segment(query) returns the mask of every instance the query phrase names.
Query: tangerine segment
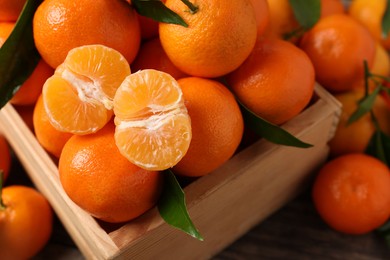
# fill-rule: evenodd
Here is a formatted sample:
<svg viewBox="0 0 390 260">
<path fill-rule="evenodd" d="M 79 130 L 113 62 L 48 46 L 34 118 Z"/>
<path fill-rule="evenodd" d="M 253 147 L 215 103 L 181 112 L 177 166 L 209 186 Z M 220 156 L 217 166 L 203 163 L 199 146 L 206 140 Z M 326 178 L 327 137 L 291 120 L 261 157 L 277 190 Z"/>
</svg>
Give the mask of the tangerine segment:
<svg viewBox="0 0 390 260">
<path fill-rule="evenodd" d="M 95 132 L 107 123 L 110 119 L 112 115 L 112 111 L 108 110 L 100 102 L 93 102 L 81 101 L 77 92 L 70 83 L 58 75 L 54 75 L 47 80 L 44 86 L 44 90 L 43 94 L 44 100 L 44 106 L 51 124 L 58 130 L 64 132 L 69 132 L 75 134 L 82 134 L 90 132 Z"/>
<path fill-rule="evenodd" d="M 130 72 L 130 68 L 128 63 L 122 54 L 115 50 L 101 45 L 90 45 L 87 47 L 83 47 L 72 49 L 68 54 L 64 62 L 65 67 L 72 74 L 81 75 L 89 79 L 98 90 L 99 86 L 106 97 L 102 96 L 102 99 L 108 98 L 108 99 L 112 100 L 119 85 Z"/>
<path fill-rule="evenodd" d="M 176 80 L 168 74 L 157 70 L 142 70 L 127 77 L 118 89 L 114 99 L 114 109 L 116 129 L 115 134 L 116 143 L 122 155 L 126 157 L 128 160 L 142 168 L 150 170 L 164 170 L 177 164 L 186 153 L 188 149 L 192 137 L 191 122 L 186 108 L 181 90 Z"/>
<path fill-rule="evenodd" d="M 129 65 L 125 58 L 118 51 L 102 45 L 88 45 L 72 49 L 69 53 L 63 64 L 57 67 L 54 75 L 45 82 L 42 92 L 45 109 L 49 117 L 51 124 L 58 130 L 64 132 L 69 132 L 75 134 L 87 134 L 95 132 L 102 128 L 110 119 L 112 115 L 113 102 L 113 98 L 117 89 L 125 78 L 131 73 Z"/>
</svg>

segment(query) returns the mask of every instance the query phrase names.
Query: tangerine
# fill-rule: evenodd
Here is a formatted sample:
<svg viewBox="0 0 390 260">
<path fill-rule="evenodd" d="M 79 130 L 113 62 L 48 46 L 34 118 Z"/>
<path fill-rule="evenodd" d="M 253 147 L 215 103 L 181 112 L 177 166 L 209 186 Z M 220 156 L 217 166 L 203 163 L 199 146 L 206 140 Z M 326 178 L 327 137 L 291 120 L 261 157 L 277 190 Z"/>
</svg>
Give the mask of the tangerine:
<svg viewBox="0 0 390 260">
<path fill-rule="evenodd" d="M 318 212 L 322 218 L 329 226 L 338 231 L 350 234 L 362 234 L 367 233 L 377 228 L 386 222 L 390 215 L 390 173 L 388 167 L 376 158 L 364 154 L 354 153 L 341 156 L 325 164 L 320 170 L 315 180 L 312 191 L 312 195 L 315 206 Z"/>
<path fill-rule="evenodd" d="M 32 73 L 13 96 L 10 101 L 11 104 L 16 105 L 33 105 L 37 100 L 40 95 L 41 95 L 43 86 L 47 79 L 53 75 L 54 71 L 48 64 L 41 59 L 35 68 Z"/>
<path fill-rule="evenodd" d="M 242 138 L 244 125 L 242 115 L 239 107 L 232 93 L 222 84 L 218 81 L 196 77 L 188 77 L 177 80 L 183 92 L 185 103 L 191 120 L 192 132 L 192 139 L 188 150 L 186 154 L 173 168 L 175 173 L 183 176 L 196 177 L 202 176 L 208 174 L 230 159 L 236 150 Z"/>
<path fill-rule="evenodd" d="M 252 52 L 245 62 L 236 70 L 227 76 L 227 81 L 232 90 L 240 101 L 253 112 L 259 116 L 275 124 L 282 124 L 295 116 L 303 110 L 309 102 L 313 94 L 314 88 L 315 78 L 313 65 L 307 55 L 292 43 L 275 38 L 268 39 L 258 39 Z"/>
<path fill-rule="evenodd" d="M 64 145 L 69 140 L 72 135 L 72 133 L 62 132 L 53 127 L 49 120 L 48 116 L 44 107 L 43 100 L 42 96 L 40 96 L 37 101 L 34 108 L 33 113 L 33 123 L 35 135 L 38 141 L 43 148 L 51 154 L 58 158 L 59 158 Z"/>
<path fill-rule="evenodd" d="M 131 65 L 132 70 L 135 71 L 146 69 L 153 69 L 161 71 L 168 73 L 176 79 L 183 78 L 186 74 L 177 68 L 168 57 L 161 45 L 159 38 L 154 38 L 143 42 L 139 51 L 136 58 Z"/>
<path fill-rule="evenodd" d="M 366 29 L 351 17 L 344 14 L 337 14 L 320 19 L 316 25 L 303 35 L 299 46 L 305 51 L 312 61 L 315 68 L 316 76 L 317 81 L 328 90 L 334 93 L 350 90 L 353 86 L 352 82 L 362 81 L 364 78 L 364 62 L 365 60 L 370 68 L 374 61 L 376 44 L 374 39 Z"/>
<path fill-rule="evenodd" d="M 36 47 L 44 60 L 51 66 L 55 68 L 63 62 L 71 49 L 85 45 L 98 44 L 104 45 L 117 50 L 126 58 L 129 63 L 133 61 L 138 51 L 140 43 L 140 30 L 138 20 L 135 12 L 127 2 L 122 0 L 83 0 L 79 1 L 57 0 L 45 0 L 40 5 L 36 11 L 33 20 L 33 34 Z"/>
<path fill-rule="evenodd" d="M 330 157 L 336 157 L 344 154 L 353 153 L 363 153 L 366 149 L 372 136 L 375 131 L 375 126 L 369 113 L 366 114 L 356 121 L 350 124 L 347 123 L 351 115 L 356 111 L 358 103 L 364 96 L 364 92 L 362 88 L 333 95 L 342 105 L 342 112 L 339 118 L 339 122 L 335 133 L 333 137 L 329 142 L 330 152 Z M 384 99 L 379 95 L 374 102 L 373 112 L 377 116 L 381 129 L 389 134 L 389 128 L 390 124 L 389 121 L 390 113 Z"/>
<path fill-rule="evenodd" d="M 9 22 L 15 22 L 18 18 L 21 12 L 26 1 L 27 0 L 1 0 L 0 3 L 0 22 L 8 21 Z"/>
<path fill-rule="evenodd" d="M 56 69 L 55 74 L 46 81 L 43 87 L 42 93 L 44 106 L 49 119 L 52 125 L 59 131 L 77 134 L 86 134 L 95 132 L 102 128 L 112 117 L 113 99 L 116 91 L 126 76 L 131 73 L 129 65 L 124 57 L 117 51 L 111 48 L 101 45 L 88 45 L 72 49 L 68 54 L 63 64 Z"/>
<path fill-rule="evenodd" d="M 30 259 L 38 253 L 48 242 L 52 232 L 53 213 L 49 203 L 43 195 L 33 188 L 19 185 L 12 185 L 2 189 L 0 204 L 0 259 Z"/>
<path fill-rule="evenodd" d="M 0 22 L 0 47 L 2 46 L 11 33 L 14 27 L 15 23 L 13 22 Z"/>
<path fill-rule="evenodd" d="M 155 205 L 159 197 L 163 181 L 162 174 L 159 172 L 145 170 L 133 164 L 121 155 L 115 143 L 114 134 L 115 129 L 114 124 L 110 122 L 102 129 L 95 133 L 87 135 L 79 136 L 75 135 L 71 137 L 64 147 L 59 162 L 59 174 L 61 183 L 65 191 L 74 202 L 93 216 L 104 221 L 109 222 L 116 223 L 128 221 L 137 217 L 142 214 Z"/>
<path fill-rule="evenodd" d="M 348 10 L 348 14 L 355 19 L 360 22 L 363 26 L 367 28 L 374 38 L 384 46 L 387 50 L 390 49 L 390 35 L 383 36 L 382 29 L 382 20 L 386 10 L 387 2 L 386 0 L 378 0 L 374 1 L 366 0 L 355 0 L 350 3 Z"/>
<path fill-rule="evenodd" d="M 116 129 L 115 134 L 115 140 L 121 154 L 133 163 L 143 168 L 150 170 L 165 170 L 175 165 L 186 154 L 192 137 L 191 128 L 191 121 L 185 106 L 182 92 L 176 80 L 167 73 L 155 70 L 148 69 L 139 71 L 128 76 L 123 82 L 116 92 L 114 99 L 114 109 Z"/>
<path fill-rule="evenodd" d="M 188 25 L 188 28 L 181 25 L 164 23 L 160 23 L 159 28 L 159 34 L 162 46 L 170 59 L 178 68 L 189 75 L 204 77 L 216 77 L 221 76 L 230 72 L 237 68 L 248 56 L 253 48 L 257 37 L 257 29 L 255 13 L 253 6 L 249 0 L 235 0 L 227 1 L 222 0 L 208 1 L 209 0 L 185 1 L 190 3 L 188 6 L 181 1 L 171 0 L 166 0 L 166 6 L 181 16 Z"/>
</svg>

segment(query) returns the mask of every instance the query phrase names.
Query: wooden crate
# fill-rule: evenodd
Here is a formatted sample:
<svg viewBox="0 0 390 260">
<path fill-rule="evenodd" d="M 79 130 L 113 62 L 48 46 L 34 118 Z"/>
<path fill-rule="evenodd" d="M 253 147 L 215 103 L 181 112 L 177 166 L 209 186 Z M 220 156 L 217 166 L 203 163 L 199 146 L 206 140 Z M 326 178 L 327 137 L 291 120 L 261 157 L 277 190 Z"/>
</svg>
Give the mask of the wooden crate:
<svg viewBox="0 0 390 260">
<path fill-rule="evenodd" d="M 304 149 L 275 145 L 264 140 L 260 140 L 237 154 L 224 165 L 211 174 L 198 179 L 185 188 L 188 209 L 192 219 L 206 241 L 201 242 L 166 224 L 160 217 L 155 207 L 139 218 L 121 226 L 107 229 L 71 201 L 64 192 L 58 177 L 58 169 L 52 159 L 40 146 L 34 136 L 11 105 L 6 105 L 0 112 L 0 127 L 4 133 L 37 188 L 46 196 L 72 238 L 86 258 L 91 259 L 200 259 L 210 258 L 297 195 L 308 183 L 313 174 L 326 159 L 328 154 L 327 141 L 333 136 L 341 109 L 340 104 L 318 84 L 315 89 L 316 99 L 307 109 L 283 126 L 288 131 L 304 141 L 314 144 L 313 148 Z"/>
</svg>

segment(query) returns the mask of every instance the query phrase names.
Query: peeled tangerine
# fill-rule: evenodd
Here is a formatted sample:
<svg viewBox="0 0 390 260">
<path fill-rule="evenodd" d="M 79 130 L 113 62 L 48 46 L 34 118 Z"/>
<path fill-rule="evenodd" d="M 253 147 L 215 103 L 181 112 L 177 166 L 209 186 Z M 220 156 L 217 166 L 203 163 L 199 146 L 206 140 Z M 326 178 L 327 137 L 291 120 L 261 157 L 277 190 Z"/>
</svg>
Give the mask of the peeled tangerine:
<svg viewBox="0 0 390 260">
<path fill-rule="evenodd" d="M 128 160 L 142 168 L 150 170 L 163 170 L 171 167 L 178 163 L 187 151 L 192 137 L 190 117 L 185 106 L 182 92 L 176 80 L 168 74 L 157 70 L 142 70 L 127 76 L 116 92 L 114 99 L 114 109 L 116 130 L 115 131 L 115 141 L 122 155 L 126 157 Z"/>
<path fill-rule="evenodd" d="M 87 134 L 95 132 L 102 128 L 112 118 L 113 98 L 117 89 L 125 78 L 131 73 L 129 64 L 121 53 L 111 48 L 101 45 L 86 45 L 70 50 L 65 60 L 55 71 L 54 75 L 47 80 L 43 87 L 42 94 L 45 108 L 51 124 L 59 131 L 68 132 L 75 134 Z"/>
</svg>

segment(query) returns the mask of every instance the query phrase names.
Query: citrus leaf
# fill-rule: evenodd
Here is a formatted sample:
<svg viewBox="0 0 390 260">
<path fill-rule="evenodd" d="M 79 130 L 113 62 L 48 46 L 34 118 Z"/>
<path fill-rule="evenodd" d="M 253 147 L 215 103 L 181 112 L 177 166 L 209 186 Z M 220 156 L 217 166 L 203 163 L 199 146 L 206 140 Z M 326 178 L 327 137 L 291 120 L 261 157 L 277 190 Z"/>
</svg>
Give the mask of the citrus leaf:
<svg viewBox="0 0 390 260">
<path fill-rule="evenodd" d="M 347 122 L 347 124 L 350 124 L 356 121 L 363 116 L 372 109 L 374 102 L 381 89 L 380 87 L 376 87 L 373 92 L 367 95 L 358 103 L 358 107 L 350 117 Z"/>
<path fill-rule="evenodd" d="M 386 1 L 386 9 L 382 19 L 382 36 L 383 38 L 387 38 L 388 35 L 390 30 L 390 8 L 389 1 Z"/>
<path fill-rule="evenodd" d="M 41 57 L 36 49 L 33 38 L 32 26 L 32 22 L 35 11 L 43 0 L 28 0 L 25 4 L 20 16 L 15 25 L 13 31 L 0 49 L 0 108 L 2 108 L 13 96 L 20 87 L 23 82 L 28 78 L 36 66 Z"/>
<path fill-rule="evenodd" d="M 165 4 L 160 0 L 132 0 L 131 2 L 138 14 L 145 16 L 159 22 L 169 23 L 176 24 L 188 27 L 187 23 L 177 14 L 165 6 Z"/>
<path fill-rule="evenodd" d="M 291 6 L 293 10 L 294 15 L 296 19 L 301 26 L 307 30 L 308 29 L 309 29 L 316 24 L 320 17 L 321 9 L 321 1 L 319 0 L 289 0 Z"/>
<path fill-rule="evenodd" d="M 243 105 L 242 103 L 238 101 L 246 124 L 254 131 L 259 135 L 269 141 L 273 143 L 288 146 L 292 146 L 302 148 L 308 148 L 314 146 L 304 142 L 300 140 L 282 128 L 269 122 L 262 118 L 258 116 L 253 112 Z"/>
<path fill-rule="evenodd" d="M 389 166 L 390 160 L 390 137 L 384 133 L 380 130 L 378 130 L 374 132 L 374 133 L 370 140 L 370 141 L 365 151 L 365 153 L 370 155 L 379 159 Z"/>
<path fill-rule="evenodd" d="M 194 225 L 188 213 L 185 201 L 185 197 L 184 192 L 180 186 L 174 174 L 169 170 L 164 171 L 164 185 L 162 193 L 160 198 L 158 202 L 158 209 L 162 218 L 163 218 L 165 222 L 174 227 L 178 229 L 183 231 L 193 237 L 203 242 L 203 238 L 199 232 Z"/>
</svg>

